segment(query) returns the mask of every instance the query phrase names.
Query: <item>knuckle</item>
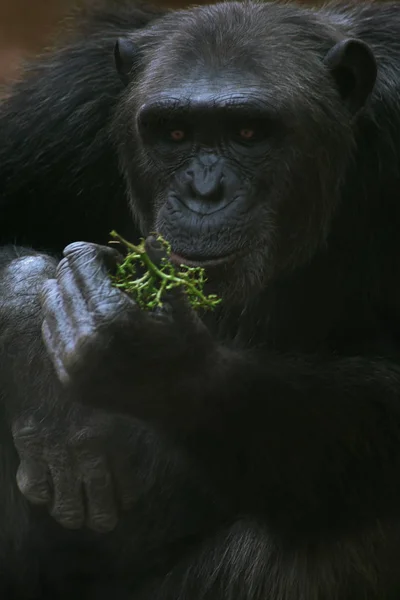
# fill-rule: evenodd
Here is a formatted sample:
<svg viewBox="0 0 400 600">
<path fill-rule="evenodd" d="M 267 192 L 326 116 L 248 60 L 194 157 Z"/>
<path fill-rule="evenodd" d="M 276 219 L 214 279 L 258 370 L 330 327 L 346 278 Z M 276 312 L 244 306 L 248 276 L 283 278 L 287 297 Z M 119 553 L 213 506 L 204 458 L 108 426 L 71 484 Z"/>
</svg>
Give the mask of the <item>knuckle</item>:
<svg viewBox="0 0 400 600">
<path fill-rule="evenodd" d="M 98 450 L 102 444 L 103 437 L 103 433 L 101 429 L 96 429 L 93 425 L 88 425 L 77 428 L 69 434 L 68 444 L 75 454 L 81 463 L 89 463 L 93 460 L 103 460 L 98 454 Z"/>
<path fill-rule="evenodd" d="M 38 429 L 38 423 L 34 416 L 25 414 L 14 420 L 12 426 L 12 430 L 14 437 L 27 436 L 36 436 Z"/>
<path fill-rule="evenodd" d="M 64 249 L 64 257 L 71 269 L 78 272 L 82 269 L 87 270 L 88 268 L 96 272 L 100 269 L 101 270 L 105 269 L 110 259 L 108 255 L 108 248 L 87 242 L 75 242 Z"/>
<path fill-rule="evenodd" d="M 119 343 L 120 335 L 124 336 L 129 331 L 137 331 L 143 329 L 144 325 L 147 320 L 147 316 L 142 315 L 139 311 L 138 306 L 133 299 L 119 290 L 113 290 L 109 295 L 104 295 L 102 300 L 94 304 L 93 313 L 96 320 L 98 337 L 96 342 L 99 346 L 104 347 L 113 343 Z"/>
<path fill-rule="evenodd" d="M 59 292 L 58 284 L 56 279 L 50 279 L 44 282 L 40 290 L 39 298 L 41 305 L 43 313 L 45 319 L 50 315 L 55 318 L 59 315 L 59 311 L 61 306 L 61 300 Z"/>
<path fill-rule="evenodd" d="M 51 499 L 51 495 L 50 490 L 46 487 L 47 488 L 41 487 L 34 487 L 32 486 L 28 489 L 21 488 L 19 485 L 18 487 L 23 496 L 33 504 L 38 505 L 44 505 L 48 503 Z"/>
<path fill-rule="evenodd" d="M 61 512 L 57 510 L 52 511 L 51 515 L 59 524 L 68 529 L 81 529 L 84 525 L 84 518 L 82 513 L 73 511 L 67 511 Z"/>
<path fill-rule="evenodd" d="M 62 258 L 64 259 L 61 259 L 57 267 L 56 273 L 57 277 L 59 277 L 65 274 L 69 269 L 69 263 L 67 258 Z"/>
<path fill-rule="evenodd" d="M 117 298 L 103 294 L 101 297 L 93 298 L 90 308 L 96 320 L 98 329 L 98 335 L 100 334 L 106 335 L 105 332 L 109 333 L 119 329 L 121 326 L 126 324 L 126 315 L 122 314 L 119 298 Z"/>
<path fill-rule="evenodd" d="M 75 504 L 67 502 L 55 505 L 51 511 L 51 516 L 59 523 L 66 528 L 71 529 L 78 529 L 84 526 L 84 514 L 82 508 Z"/>
<path fill-rule="evenodd" d="M 109 445 L 110 441 L 120 441 L 119 431 L 116 431 L 115 419 L 106 412 L 94 410 L 90 411 L 80 416 L 78 421 L 70 425 L 68 432 L 68 443 L 80 462 L 86 461 L 89 462 L 92 460 L 100 461 L 104 464 L 105 460 L 104 451 L 106 447 L 105 444 Z"/>
<path fill-rule="evenodd" d="M 63 253 L 65 257 L 77 259 L 82 258 L 80 257 L 85 256 L 97 254 L 98 250 L 98 246 L 95 244 L 90 242 L 86 242 L 78 241 L 79 242 L 74 242 L 70 244 L 65 247 Z"/>
<path fill-rule="evenodd" d="M 51 495 L 47 482 L 33 480 L 23 471 L 18 471 L 17 476 L 17 486 L 21 493 L 31 502 L 35 504 L 42 504 L 47 503 L 50 499 Z"/>
<path fill-rule="evenodd" d="M 40 437 L 36 427 L 31 427 L 27 426 L 20 429 L 15 429 L 12 434 L 15 448 L 19 454 L 25 454 L 28 450 L 31 456 L 37 456 L 42 454 L 42 441 Z"/>
<path fill-rule="evenodd" d="M 88 527 L 94 531 L 101 533 L 106 533 L 114 530 L 118 522 L 117 514 L 113 514 L 104 512 L 98 512 L 93 515 L 88 522 Z"/>
</svg>

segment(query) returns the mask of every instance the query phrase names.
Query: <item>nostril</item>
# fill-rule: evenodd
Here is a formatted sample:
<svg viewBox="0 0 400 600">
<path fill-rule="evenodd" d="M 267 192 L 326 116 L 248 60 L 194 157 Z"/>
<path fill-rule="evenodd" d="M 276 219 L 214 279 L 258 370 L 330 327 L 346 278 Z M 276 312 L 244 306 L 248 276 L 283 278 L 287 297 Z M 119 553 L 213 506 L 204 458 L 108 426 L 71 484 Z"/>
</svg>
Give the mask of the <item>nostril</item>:
<svg viewBox="0 0 400 600">
<path fill-rule="evenodd" d="M 209 200 L 211 202 L 219 202 L 223 200 L 224 196 L 224 187 L 222 181 L 220 181 L 208 192 L 210 193 L 206 194 L 205 199 Z"/>
<path fill-rule="evenodd" d="M 211 201 L 219 201 L 223 195 L 224 186 L 223 185 L 223 180 L 220 174 L 214 172 L 209 170 L 205 170 L 201 173 L 194 173 L 189 183 L 191 190 L 192 196 L 201 199 Z"/>
</svg>

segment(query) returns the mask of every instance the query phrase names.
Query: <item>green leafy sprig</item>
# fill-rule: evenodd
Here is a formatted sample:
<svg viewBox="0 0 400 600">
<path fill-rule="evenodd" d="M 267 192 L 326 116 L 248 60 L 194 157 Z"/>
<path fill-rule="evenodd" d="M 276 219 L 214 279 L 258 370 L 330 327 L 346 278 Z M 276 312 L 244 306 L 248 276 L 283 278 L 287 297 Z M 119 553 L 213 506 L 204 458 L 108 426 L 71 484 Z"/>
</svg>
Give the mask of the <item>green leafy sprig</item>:
<svg viewBox="0 0 400 600">
<path fill-rule="evenodd" d="M 154 264 L 145 248 L 145 240 L 141 240 L 140 245 L 135 245 L 120 236 L 116 231 L 112 231 L 110 235 L 127 248 L 127 254 L 122 263 L 118 266 L 115 274 L 111 276 L 114 286 L 124 291 L 134 299 L 142 310 L 150 311 L 162 306 L 164 294 L 175 288 L 181 287 L 186 294 L 189 302 L 194 309 L 213 310 L 222 300 L 213 294 L 205 295 L 203 290 L 206 282 L 205 271 L 203 267 L 190 267 L 184 264 L 177 267 L 170 262 L 171 246 L 160 234 L 155 238 L 165 252 L 165 256 L 161 258 L 160 265 Z M 138 267 L 144 267 L 144 274 L 140 273 Z"/>
</svg>

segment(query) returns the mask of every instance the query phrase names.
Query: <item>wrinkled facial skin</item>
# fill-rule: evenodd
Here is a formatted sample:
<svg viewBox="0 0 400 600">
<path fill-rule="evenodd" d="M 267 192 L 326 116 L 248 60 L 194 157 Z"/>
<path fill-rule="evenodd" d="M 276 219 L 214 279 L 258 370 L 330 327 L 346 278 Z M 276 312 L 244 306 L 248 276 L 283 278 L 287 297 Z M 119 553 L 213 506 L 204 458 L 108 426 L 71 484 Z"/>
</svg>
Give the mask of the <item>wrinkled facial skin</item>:
<svg viewBox="0 0 400 600">
<path fill-rule="evenodd" d="M 229 280 L 234 270 L 248 257 L 260 250 L 264 257 L 266 249 L 271 248 L 274 242 L 273 204 L 264 202 L 265 190 L 272 185 L 273 173 L 267 173 L 266 158 L 270 155 L 273 138 L 277 152 L 284 131 L 278 122 L 268 117 L 268 111 L 257 90 L 223 89 L 208 89 L 207 83 L 181 90 L 179 98 L 174 91 L 150 101 L 142 106 L 137 117 L 139 135 L 147 156 L 147 163 L 155 172 L 164 173 L 154 185 L 154 220 L 150 226 L 171 242 L 174 260 L 180 263 L 205 266 L 210 280 Z M 258 277 L 257 271 L 249 266 L 246 271 L 250 277 Z M 265 226 L 260 229 L 260 220 Z"/>
<path fill-rule="evenodd" d="M 316 139 L 306 125 L 298 131 L 266 102 L 258 89 L 225 91 L 210 89 L 202 83 L 200 90 L 193 86 L 177 96 L 176 92 L 163 93 L 142 105 L 137 114 L 137 123 L 151 195 L 152 214 L 145 230 L 159 232 L 171 243 L 174 259 L 179 263 L 205 266 L 210 283 L 222 285 L 224 294 L 242 292 L 245 296 L 261 287 L 279 271 L 296 266 L 309 257 L 324 238 L 336 200 L 335 196 L 337 180 L 324 190 L 324 182 L 330 179 L 321 156 L 319 143 L 314 150 L 309 144 Z M 134 197 L 144 197 L 139 190 Z"/>
<path fill-rule="evenodd" d="M 170 241 L 175 262 L 205 266 L 210 285 L 220 294 L 236 298 L 239 302 L 255 294 L 272 279 L 305 263 L 326 240 L 339 197 L 339 190 L 354 142 L 351 119 L 342 102 L 334 80 L 323 63 L 325 50 L 318 53 L 300 53 L 286 42 L 287 32 L 277 32 L 269 50 L 265 43 L 255 43 L 254 56 L 250 47 L 242 52 L 239 42 L 226 37 L 224 48 L 218 49 L 219 40 L 207 59 L 199 50 L 191 52 L 180 42 L 168 40 L 149 52 L 145 61 L 147 65 L 127 95 L 120 114 L 121 162 L 132 198 L 134 212 L 144 235 L 154 230 Z M 266 56 L 259 56 L 262 47 L 266 47 Z M 219 53 L 225 60 L 214 60 Z"/>
</svg>

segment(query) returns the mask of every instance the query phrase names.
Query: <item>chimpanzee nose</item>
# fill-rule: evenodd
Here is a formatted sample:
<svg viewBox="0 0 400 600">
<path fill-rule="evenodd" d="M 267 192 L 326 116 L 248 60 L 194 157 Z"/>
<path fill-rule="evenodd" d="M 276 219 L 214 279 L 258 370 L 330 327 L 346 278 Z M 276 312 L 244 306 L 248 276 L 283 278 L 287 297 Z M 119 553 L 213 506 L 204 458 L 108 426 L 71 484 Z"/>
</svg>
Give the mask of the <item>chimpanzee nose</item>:
<svg viewBox="0 0 400 600">
<path fill-rule="evenodd" d="M 223 193 L 223 178 L 221 165 L 212 166 L 206 166 L 201 169 L 192 169 L 187 171 L 188 181 L 192 195 L 199 198 L 210 201 L 219 201 L 222 193 Z"/>
<path fill-rule="evenodd" d="M 185 183 L 186 181 L 185 191 L 180 198 L 183 203 L 192 211 L 203 214 L 208 214 L 220 209 L 226 202 L 226 198 L 222 165 L 218 163 L 209 165 L 199 164 L 194 167 L 187 170 L 185 174 Z"/>
</svg>

